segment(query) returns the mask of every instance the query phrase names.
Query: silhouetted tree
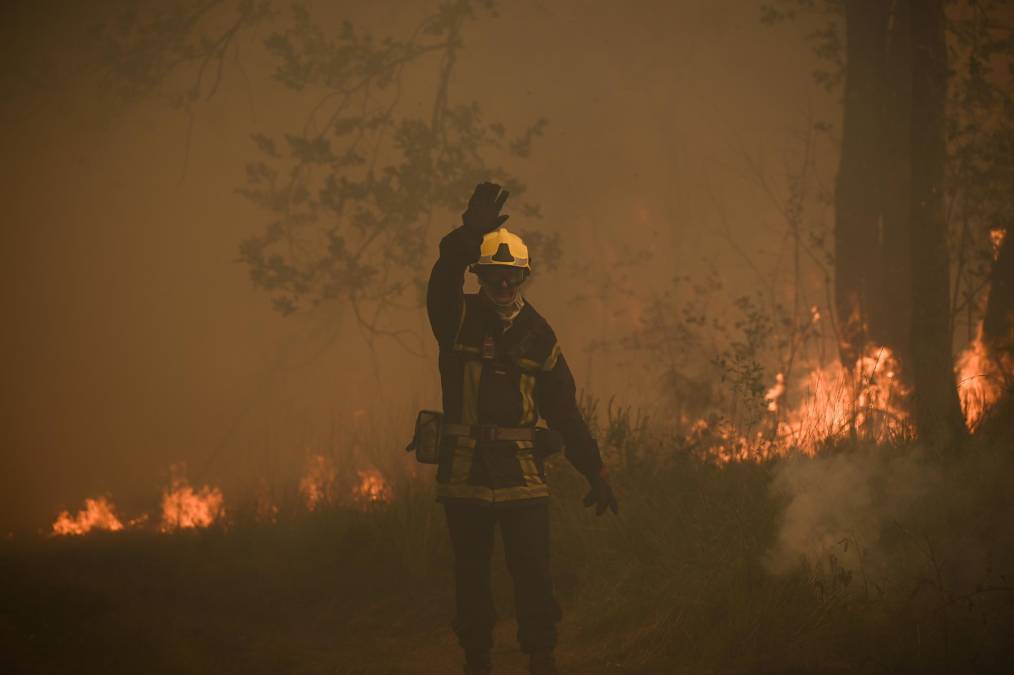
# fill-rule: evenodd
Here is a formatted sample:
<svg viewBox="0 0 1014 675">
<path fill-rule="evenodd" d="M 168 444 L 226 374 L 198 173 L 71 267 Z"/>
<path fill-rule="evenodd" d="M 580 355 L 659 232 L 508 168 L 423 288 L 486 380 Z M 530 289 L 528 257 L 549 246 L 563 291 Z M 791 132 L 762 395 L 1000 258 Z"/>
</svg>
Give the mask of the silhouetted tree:
<svg viewBox="0 0 1014 675">
<path fill-rule="evenodd" d="M 844 76 L 843 115 L 840 158 L 836 186 L 834 239 L 835 247 L 835 299 L 841 333 L 839 346 L 845 363 L 854 362 L 870 342 L 885 343 L 897 350 L 897 345 L 888 341 L 888 332 L 881 324 L 889 315 L 885 296 L 884 249 L 889 224 L 884 217 L 884 205 L 889 192 L 894 186 L 885 161 L 884 134 L 887 93 L 891 88 L 887 76 L 890 5 L 879 0 L 851 0 L 844 3 L 845 58 L 847 65 Z"/>
<path fill-rule="evenodd" d="M 959 230 L 956 236 L 958 259 L 952 298 L 958 312 L 965 312 L 966 337 L 972 337 L 984 293 L 988 293 L 982 318 L 982 337 L 990 348 L 1004 352 L 1012 338 L 1014 303 L 1012 257 L 1009 241 L 1014 219 L 1014 107 L 1013 73 L 1010 66 L 1014 61 L 1014 28 L 1004 21 L 999 10 L 1013 5 L 1007 0 L 962 4 L 963 11 L 952 18 L 951 33 L 960 50 L 953 64 L 950 110 L 949 141 L 952 163 L 948 177 L 949 200 L 955 213 Z"/>
<path fill-rule="evenodd" d="M 913 222 L 911 244 L 912 266 L 912 352 L 911 369 L 914 383 L 913 404 L 914 420 L 921 438 L 934 444 L 949 446 L 964 433 L 964 424 L 954 380 L 949 297 L 950 268 L 946 219 L 944 209 L 946 163 L 946 119 L 948 64 L 943 0 L 922 0 L 911 3 L 912 51 L 911 166 L 911 211 Z"/>
<path fill-rule="evenodd" d="M 1001 260 L 990 256 L 989 233 L 1007 229 L 1014 212 L 1011 190 L 1014 104 L 1011 98 L 1009 65 L 1014 62 L 1012 29 L 997 18 L 1012 4 L 1007 0 L 958 1 L 786 0 L 764 8 L 763 20 L 789 19 L 803 11 L 817 12 L 828 21 L 825 27 L 811 34 L 823 67 L 815 72 L 816 80 L 832 90 L 844 82 L 842 149 L 836 194 L 835 253 L 836 294 L 843 358 L 848 360 L 869 341 L 893 347 L 915 386 L 913 413 L 921 436 L 946 443 L 962 433 L 957 399 L 954 395 L 952 342 L 957 312 L 966 312 L 969 336 L 973 335 L 973 316 L 983 313 L 982 298 L 991 281 L 1004 279 Z M 995 306 L 992 296 L 985 314 L 1004 316 Z"/>
<path fill-rule="evenodd" d="M 999 352 L 1005 352 L 1014 358 L 1014 246 L 1011 242 L 1011 234 L 1006 230 L 998 229 L 995 234 L 1000 241 L 996 253 L 996 258 L 990 274 L 990 288 L 983 323 L 983 338 L 990 347 Z"/>
<path fill-rule="evenodd" d="M 832 91 L 841 86 L 843 111 L 839 162 L 834 201 L 835 310 L 839 334 L 839 349 L 843 363 L 853 363 L 870 344 L 890 347 L 905 364 L 909 359 L 911 300 L 909 185 L 909 122 L 911 106 L 910 31 L 907 2 L 884 2 L 880 0 L 791 0 L 765 9 L 764 19 L 769 22 L 794 16 L 797 11 L 820 9 L 829 23 L 812 35 L 818 58 L 831 69 L 817 68 L 814 79 Z"/>
<path fill-rule="evenodd" d="M 105 26 L 107 77 L 114 90 L 129 98 L 158 94 L 191 113 L 195 104 L 217 93 L 226 66 L 226 55 L 242 31 L 265 26 L 271 30 L 263 44 L 275 61 L 273 80 L 290 92 L 312 95 L 304 124 L 283 134 L 266 131 L 253 136 L 261 158 L 247 166 L 247 180 L 239 191 L 264 212 L 265 222 L 259 233 L 242 242 L 239 252 L 255 286 L 270 294 L 274 307 L 284 314 L 325 304 L 351 309 L 368 342 L 387 336 L 412 351 L 420 351 L 420 335 L 406 328 L 399 312 L 421 305 L 424 276 L 433 253 L 427 248 L 433 224 L 449 227 L 476 183 L 495 177 L 511 191 L 514 211 L 536 219 L 539 208 L 521 201 L 525 185 L 492 158 L 527 157 L 546 124 L 541 119 L 513 138 L 501 122 L 486 119 L 478 102 L 451 96 L 453 75 L 464 46 L 465 24 L 495 13 L 494 0 L 443 0 L 405 36 L 377 36 L 347 21 L 325 28 L 305 5 L 295 4 L 284 12 L 272 0 L 177 0 L 148 9 L 121 12 Z M 401 104 L 407 71 L 414 84 L 431 81 L 427 113 L 408 113 Z M 531 231 L 526 234 L 536 257 L 551 264 L 559 249 L 553 236 Z"/>
</svg>

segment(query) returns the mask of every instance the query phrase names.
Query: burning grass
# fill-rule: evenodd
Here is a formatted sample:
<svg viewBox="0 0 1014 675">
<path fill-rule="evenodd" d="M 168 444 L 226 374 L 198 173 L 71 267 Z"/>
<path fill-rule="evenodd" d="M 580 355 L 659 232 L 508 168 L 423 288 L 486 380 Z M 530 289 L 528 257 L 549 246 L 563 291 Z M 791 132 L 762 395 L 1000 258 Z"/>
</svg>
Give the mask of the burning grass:
<svg viewBox="0 0 1014 675">
<path fill-rule="evenodd" d="M 170 532 L 182 529 L 207 528 L 219 521 L 225 514 L 223 494 L 219 489 L 206 485 L 195 490 L 186 479 L 184 466 L 178 465 L 171 468 L 172 476 L 171 485 L 162 492 L 162 520 L 159 528 L 161 532 Z"/>
<path fill-rule="evenodd" d="M 83 535 L 95 530 L 117 531 L 122 530 L 124 526 L 120 519 L 116 516 L 114 506 L 106 496 L 93 499 L 88 497 L 85 501 L 84 508 L 72 517 L 68 511 L 61 511 L 52 525 L 51 530 L 54 535 Z"/>
<path fill-rule="evenodd" d="M 343 505 L 363 510 L 385 504 L 393 498 L 392 488 L 381 471 L 372 466 L 355 470 L 355 478 L 349 485 L 327 455 L 313 455 L 309 459 L 305 473 L 299 482 L 298 489 L 304 510 L 312 512 Z M 230 522 L 225 505 L 226 498 L 220 488 L 208 485 L 192 487 L 186 476 L 186 467 L 181 464 L 170 467 L 171 483 L 162 490 L 160 517 L 157 532 L 170 533 L 181 530 L 208 528 L 217 525 L 228 526 Z M 151 515 L 144 513 L 124 523 L 116 514 L 116 508 L 109 496 L 85 499 L 84 508 L 74 516 L 65 510 L 60 512 L 51 526 L 51 534 L 55 536 L 82 535 L 100 531 L 118 532 L 128 529 L 148 529 Z M 254 519 L 262 523 L 276 523 L 282 507 L 263 490 L 255 499 L 253 509 Z"/>
<path fill-rule="evenodd" d="M 975 431 L 991 410 L 1011 388 L 1014 383 L 1014 364 L 1009 353 L 1001 354 L 994 354 L 984 342 L 982 334 L 983 329 L 980 321 L 975 339 L 959 356 L 955 370 L 957 374 L 959 395 L 967 426 L 971 431 Z"/>
<path fill-rule="evenodd" d="M 308 460 L 306 470 L 299 483 L 299 491 L 307 510 L 313 511 L 341 504 L 351 504 L 361 508 L 365 508 L 390 501 L 392 497 L 391 487 L 381 471 L 371 465 L 355 469 L 355 479 L 349 484 L 337 467 L 335 461 L 326 455 L 314 454 Z"/>
<path fill-rule="evenodd" d="M 912 438 L 914 433 L 905 405 L 909 392 L 899 375 L 900 367 L 891 350 L 885 347 L 870 346 L 851 368 L 846 368 L 836 361 L 826 366 L 813 368 L 796 382 L 789 382 L 783 373 L 776 373 L 775 382 L 762 397 L 767 414 L 755 428 L 743 429 L 718 416 L 693 422 L 685 433 L 686 443 L 702 458 L 723 465 L 735 462 L 761 462 L 798 453 L 813 457 L 824 447 L 852 439 L 880 443 L 888 443 Z"/>
<path fill-rule="evenodd" d="M 187 529 L 206 528 L 222 522 L 225 516 L 224 496 L 218 488 L 205 485 L 195 490 L 187 481 L 185 465 L 175 465 L 170 469 L 171 477 L 170 485 L 162 491 L 160 520 L 157 530 L 164 533 Z M 85 498 L 85 508 L 72 517 L 68 511 L 61 511 L 51 527 L 51 534 L 58 536 L 83 535 L 99 531 L 119 532 L 128 529 L 146 529 L 151 519 L 149 513 L 143 513 L 125 523 L 116 514 L 116 509 L 110 497 Z"/>
</svg>

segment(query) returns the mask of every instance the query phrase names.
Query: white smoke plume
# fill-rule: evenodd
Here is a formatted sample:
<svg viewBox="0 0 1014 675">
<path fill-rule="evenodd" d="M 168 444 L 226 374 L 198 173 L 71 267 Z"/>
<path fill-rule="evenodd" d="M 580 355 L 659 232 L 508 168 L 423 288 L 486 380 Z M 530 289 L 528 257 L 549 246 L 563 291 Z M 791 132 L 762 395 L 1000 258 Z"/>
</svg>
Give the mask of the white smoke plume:
<svg viewBox="0 0 1014 675">
<path fill-rule="evenodd" d="M 1014 498 L 1009 482 L 1014 460 L 1003 448 L 974 447 L 963 450 L 960 456 L 943 459 L 931 456 L 920 449 L 866 446 L 854 450 L 783 461 L 776 469 L 771 488 L 785 505 L 779 532 L 765 562 L 770 572 L 784 573 L 803 565 L 818 566 L 829 562 L 878 587 L 915 587 L 929 583 L 942 592 L 1010 582 L 1014 566 Z"/>
</svg>

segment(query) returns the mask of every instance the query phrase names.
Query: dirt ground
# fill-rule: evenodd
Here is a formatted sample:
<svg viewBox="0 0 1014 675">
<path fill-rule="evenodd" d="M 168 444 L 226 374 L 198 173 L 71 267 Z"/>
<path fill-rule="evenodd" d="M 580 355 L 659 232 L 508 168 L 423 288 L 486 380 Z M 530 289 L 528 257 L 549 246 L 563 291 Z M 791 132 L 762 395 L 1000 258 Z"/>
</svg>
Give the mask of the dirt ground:
<svg viewBox="0 0 1014 675">
<path fill-rule="evenodd" d="M 399 577 L 376 560 L 341 558 L 342 546 L 325 546 L 322 552 L 288 549 L 276 541 L 209 535 L 170 540 L 118 538 L 114 535 L 89 541 L 43 541 L 23 549 L 0 551 L 0 648 L 5 655 L 3 672 L 28 675 L 40 673 L 244 673 L 297 673 L 309 675 L 447 675 L 461 672 L 463 656 L 450 627 L 453 602 L 450 573 L 433 575 L 432 587 L 420 590 L 418 583 Z M 499 560 L 493 576 L 499 614 L 493 656 L 497 675 L 526 674 L 526 659 L 517 644 L 510 600 L 511 584 Z M 562 625 L 558 660 L 565 673 L 595 674 L 630 672 L 599 658 L 579 637 L 575 617 L 569 615 Z"/>
</svg>

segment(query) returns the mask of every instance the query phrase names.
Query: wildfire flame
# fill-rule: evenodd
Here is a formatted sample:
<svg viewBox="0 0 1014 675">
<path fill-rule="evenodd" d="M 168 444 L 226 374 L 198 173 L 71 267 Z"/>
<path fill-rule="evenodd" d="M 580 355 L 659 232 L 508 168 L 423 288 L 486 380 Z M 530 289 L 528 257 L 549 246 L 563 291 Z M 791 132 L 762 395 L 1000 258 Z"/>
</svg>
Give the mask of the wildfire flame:
<svg viewBox="0 0 1014 675">
<path fill-rule="evenodd" d="M 816 325 L 821 322 L 822 317 L 818 305 L 812 305 L 810 309 L 811 317 L 811 325 Z"/>
<path fill-rule="evenodd" d="M 89 498 L 85 499 L 85 507 L 73 517 L 65 510 L 60 512 L 52 526 L 52 534 L 57 535 L 82 535 L 94 530 L 118 531 L 124 529 L 124 525 L 115 514 L 113 505 L 106 496 L 97 499 Z"/>
<path fill-rule="evenodd" d="M 335 496 L 336 471 L 333 463 L 329 458 L 322 455 L 314 455 L 310 460 L 306 475 L 300 481 L 299 490 L 303 497 L 307 510 L 314 511 L 333 501 Z"/>
<path fill-rule="evenodd" d="M 970 431 L 974 431 L 992 406 L 1003 396 L 1006 387 L 1014 376 L 1014 365 L 1009 357 L 993 355 L 983 339 L 983 325 L 979 322 L 976 337 L 959 356 L 955 368 L 959 396 L 967 427 Z"/>
<path fill-rule="evenodd" d="M 225 519 L 224 496 L 218 488 L 206 485 L 196 489 L 187 481 L 184 464 L 171 466 L 171 483 L 162 493 L 161 515 L 158 532 L 167 533 L 183 529 L 206 528 Z M 95 530 L 118 531 L 143 527 L 149 520 L 149 514 L 144 514 L 125 521 L 119 518 L 110 499 L 106 497 L 86 499 L 82 510 L 75 515 L 65 510 L 60 512 L 51 527 L 52 535 L 83 535 Z M 327 457 L 316 455 L 311 458 L 306 475 L 301 479 L 299 488 L 308 510 L 316 510 L 336 500 L 337 473 L 333 462 Z M 390 501 L 393 496 L 391 488 L 380 471 L 372 467 L 357 471 L 357 480 L 344 495 L 345 502 L 363 508 Z M 280 509 L 263 486 L 256 502 L 256 516 L 260 522 L 277 522 Z"/>
<path fill-rule="evenodd" d="M 359 483 L 353 493 L 353 498 L 361 504 L 367 504 L 387 502 L 391 500 L 391 491 L 381 473 L 375 469 L 371 468 L 369 469 L 356 471 L 359 477 Z"/>
<path fill-rule="evenodd" d="M 989 235 L 993 250 L 993 259 L 995 260 L 999 257 L 999 253 L 1007 233 L 1006 229 L 1002 227 L 991 228 Z"/>
<path fill-rule="evenodd" d="M 159 529 L 163 532 L 170 532 L 180 529 L 203 528 L 209 527 L 224 516 L 224 497 L 219 489 L 205 485 L 196 491 L 190 486 L 185 476 L 185 467 L 181 465 L 171 467 L 172 478 L 170 488 L 163 490 L 162 505 L 162 521 Z"/>
<path fill-rule="evenodd" d="M 767 403 L 767 411 L 777 413 L 779 408 L 781 398 L 785 395 L 785 381 L 784 374 L 780 372 L 776 374 L 776 383 L 766 393 L 764 398 Z"/>
<path fill-rule="evenodd" d="M 723 419 L 706 420 L 700 419 L 692 425 L 689 438 L 692 447 L 696 448 L 699 454 L 716 464 L 723 465 L 733 462 L 753 461 L 760 462 L 782 453 L 771 439 L 766 439 L 760 432 L 752 438 L 739 432 L 732 423 Z"/>
<path fill-rule="evenodd" d="M 891 350 L 885 347 L 870 346 L 849 370 L 836 362 L 827 367 L 811 371 L 804 380 L 799 405 L 785 414 L 784 419 L 777 421 L 777 436 L 785 450 L 796 448 L 808 455 L 814 455 L 823 443 L 853 435 L 881 442 L 912 435 L 909 416 L 902 404 L 910 393 L 898 377 L 899 365 Z"/>
<path fill-rule="evenodd" d="M 300 492 L 303 496 L 304 502 L 308 510 L 313 511 L 338 501 L 338 473 L 331 459 L 321 455 L 316 455 L 310 458 L 306 473 L 300 482 Z M 360 507 L 390 501 L 392 495 L 391 490 L 383 476 L 377 469 L 371 467 L 357 471 L 358 482 L 352 487 L 351 494 L 345 492 L 345 501 L 351 496 L 351 501 Z"/>
<path fill-rule="evenodd" d="M 897 375 L 900 365 L 887 347 L 869 347 L 850 370 L 837 363 L 812 370 L 799 385 L 799 404 L 787 409 L 784 403 L 788 390 L 785 374 L 777 373 L 775 383 L 764 395 L 767 409 L 776 420 L 771 428 L 748 435 L 739 431 L 726 420 L 698 420 L 691 428 L 688 442 L 705 456 L 720 465 L 735 461 L 763 461 L 797 451 L 809 456 L 815 455 L 825 443 L 854 436 L 883 442 L 913 434 L 909 417 L 902 405 L 909 392 Z"/>
</svg>

